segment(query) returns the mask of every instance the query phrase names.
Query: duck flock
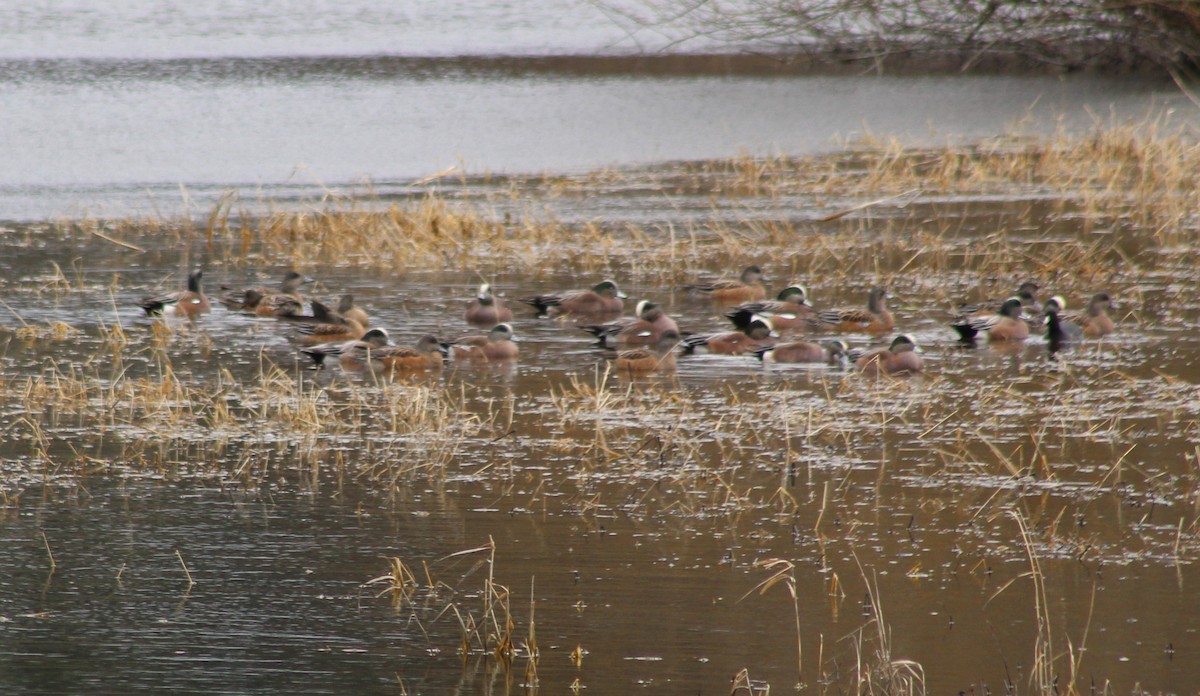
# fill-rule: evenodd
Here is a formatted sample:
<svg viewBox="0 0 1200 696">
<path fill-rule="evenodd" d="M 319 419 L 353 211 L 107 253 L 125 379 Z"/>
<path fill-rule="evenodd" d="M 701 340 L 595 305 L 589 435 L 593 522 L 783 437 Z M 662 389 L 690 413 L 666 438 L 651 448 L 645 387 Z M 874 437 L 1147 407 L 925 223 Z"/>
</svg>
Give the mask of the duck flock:
<svg viewBox="0 0 1200 696">
<path fill-rule="evenodd" d="M 613 280 L 603 280 L 590 288 L 549 292 L 520 298 L 541 317 L 565 317 L 575 326 L 593 335 L 616 371 L 635 375 L 674 370 L 677 357 L 701 353 L 755 356 L 764 363 L 815 363 L 852 366 L 864 373 L 900 375 L 920 373 L 924 369 L 920 349 L 911 334 L 898 334 L 884 350 L 851 349 L 840 335 L 863 334 L 880 337 L 894 332 L 897 323 L 887 307 L 887 288 L 871 288 L 865 307 L 820 309 L 813 307 L 803 284 L 789 285 L 768 301 L 761 267 L 750 265 L 737 278 L 685 285 L 683 289 L 709 298 L 733 324 L 728 330 L 709 333 L 685 333 L 659 305 L 646 299 L 637 303 L 633 316 L 623 316 L 626 296 Z M 336 361 L 343 370 L 400 373 L 441 369 L 448 356 L 459 362 L 496 362 L 517 360 L 519 351 L 512 326 L 513 310 L 484 283 L 461 315 L 466 323 L 489 331 L 448 341 L 427 334 L 410 347 L 393 345 L 385 329 L 371 327 L 367 312 L 356 306 L 352 295 L 343 295 L 335 307 L 315 299 L 304 301 L 298 290 L 312 280 L 290 271 L 276 289 L 256 287 L 227 292 L 216 300 L 228 310 L 278 319 L 294 328 L 294 340 L 317 367 Z M 1060 295 L 1039 303 L 1036 283 L 1026 282 L 1008 299 L 959 305 L 950 324 L 963 344 L 973 344 L 982 337 L 990 343 L 1014 343 L 1043 332 L 1052 353 L 1086 338 L 1100 338 L 1116 330 L 1109 312 L 1114 306 L 1107 292 L 1094 294 L 1083 314 L 1066 314 L 1067 303 Z M 201 286 L 202 270 L 191 272 L 186 290 L 142 299 L 140 305 L 149 315 L 174 315 L 193 320 L 213 309 Z M 807 340 L 814 334 L 823 334 L 822 340 Z"/>
</svg>

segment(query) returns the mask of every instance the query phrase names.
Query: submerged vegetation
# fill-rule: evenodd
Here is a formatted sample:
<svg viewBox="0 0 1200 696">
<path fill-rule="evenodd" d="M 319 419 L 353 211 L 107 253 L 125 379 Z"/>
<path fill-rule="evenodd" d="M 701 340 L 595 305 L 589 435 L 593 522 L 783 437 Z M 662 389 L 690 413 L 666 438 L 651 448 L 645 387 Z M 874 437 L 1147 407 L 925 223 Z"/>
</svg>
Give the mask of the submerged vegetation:
<svg viewBox="0 0 1200 696">
<path fill-rule="evenodd" d="M 560 515 L 595 531 L 618 517 L 689 538 L 730 538 L 727 563 L 747 574 L 741 605 L 789 600 L 772 631 L 788 671 L 768 659 L 732 674 L 732 693 L 766 693 L 765 673 L 831 693 L 922 694 L 936 667 L 905 654 L 878 571 L 896 563 L 911 584 L 974 580 L 998 603 L 1021 590 L 1034 600 L 1019 677 L 1004 664 L 1005 687 L 1016 693 L 1084 693 L 1090 688 L 1080 671 L 1088 621 L 1049 589 L 1056 561 L 1097 579 L 1106 565 L 1190 563 L 1200 558 L 1199 386 L 1170 346 L 1200 325 L 1193 302 L 1195 250 L 1200 243 L 1200 146 L 1156 123 L 1043 141 L 1006 137 L 968 145 L 915 150 L 880 141 L 856 143 L 837 155 L 677 164 L 652 171 L 611 171 L 582 176 L 478 181 L 450 195 L 431 188 L 405 202 L 333 197 L 318 211 L 244 215 L 231 197 L 203 220 L 77 221 L 9 236 L 14 247 L 54 234 L 121 254 L 141 252 L 173 267 L 180 242 L 191 257 L 207 259 L 206 278 L 258 266 L 333 269 L 383 286 L 372 315 L 423 330 L 447 326 L 444 296 L 417 309 L 382 306 L 400 284 L 436 286 L 443 272 L 464 286 L 501 276 L 509 288 L 608 275 L 672 306 L 697 331 L 712 311 L 670 289 L 706 274 L 761 262 L 777 284 L 801 278 L 821 304 L 853 300 L 880 283 L 897 296 L 898 329 L 919 333 L 932 367 L 919 379 L 869 378 L 833 369 L 763 369 L 750 358 L 679 359 L 680 375 L 630 380 L 605 372 L 602 361 L 563 351 L 551 339 L 576 332 L 569 322 L 520 318 L 543 342 L 521 347 L 521 361 L 542 359 L 533 378 L 465 368 L 405 380 L 309 370 L 270 321 L 250 320 L 213 339 L 222 311 L 191 324 L 135 319 L 117 309 L 152 290 L 87 268 L 7 282 L 6 305 L 19 320 L 4 330 L 0 389 L 5 437 L 0 502 L 18 508 L 29 492 L 107 474 L 210 478 L 252 490 L 271 480 L 356 482 L 391 493 L 416 484 L 482 489 L 516 514 Z M 487 558 L 483 590 L 462 592 L 411 557 L 393 559 L 376 583 L 436 641 L 429 619 L 455 616 L 460 654 L 522 672 L 527 690 L 546 680 L 536 635 L 547 622 L 531 595 L 527 617 L 494 573 L 507 548 L 493 541 L 448 558 Z M 1121 303 L 1120 332 L 1047 361 L 1036 345 L 1027 350 L 959 350 L 947 325 L 954 302 L 1009 292 L 1027 278 L 1077 299 L 1104 288 Z M 636 196 L 674 205 L 638 220 L 555 214 L 573 201 Z M 863 622 L 834 636 L 812 635 L 808 614 L 841 615 L 849 584 L 863 598 Z M 33 312 L 37 305 L 67 306 L 88 295 L 101 297 L 89 314 Z M 588 683 L 583 646 L 573 656 L 576 692 Z M 1091 657 L 1095 688 L 1104 693 L 1104 665 Z"/>
</svg>

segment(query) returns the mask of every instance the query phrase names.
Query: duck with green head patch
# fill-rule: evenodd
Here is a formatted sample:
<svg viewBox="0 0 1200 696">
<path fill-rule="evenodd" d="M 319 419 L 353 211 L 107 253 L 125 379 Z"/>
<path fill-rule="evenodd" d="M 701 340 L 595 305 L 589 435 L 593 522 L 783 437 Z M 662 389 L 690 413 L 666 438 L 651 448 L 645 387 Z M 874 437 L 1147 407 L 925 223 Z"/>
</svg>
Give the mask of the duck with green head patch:
<svg viewBox="0 0 1200 696">
<path fill-rule="evenodd" d="M 807 287 L 795 283 L 780 291 L 776 299 L 741 303 L 723 314 L 739 329 L 743 329 L 757 316 L 768 316 L 772 321 L 778 331 L 798 330 L 807 330 L 813 328 L 816 320 L 816 313 L 809 300 Z"/>
<path fill-rule="evenodd" d="M 1020 298 L 1014 296 L 1005 301 L 996 313 L 979 313 L 958 319 L 951 325 L 959 335 L 961 341 L 971 343 L 979 333 L 987 332 L 989 342 L 1024 341 L 1030 334 L 1029 324 L 1022 318 L 1023 304 Z"/>
<path fill-rule="evenodd" d="M 490 362 L 514 360 L 519 356 L 519 350 L 512 327 L 506 323 L 502 323 L 493 327 L 487 335 L 467 336 L 456 339 L 451 344 L 452 353 L 456 361 L 469 361 Z"/>
<path fill-rule="evenodd" d="M 538 316 L 547 316 L 559 314 L 569 314 L 593 316 L 612 315 L 619 315 L 624 309 L 623 299 L 627 297 L 613 280 L 605 280 L 586 290 L 572 290 L 535 295 L 519 299 L 523 303 L 531 305 L 537 310 Z"/>
</svg>

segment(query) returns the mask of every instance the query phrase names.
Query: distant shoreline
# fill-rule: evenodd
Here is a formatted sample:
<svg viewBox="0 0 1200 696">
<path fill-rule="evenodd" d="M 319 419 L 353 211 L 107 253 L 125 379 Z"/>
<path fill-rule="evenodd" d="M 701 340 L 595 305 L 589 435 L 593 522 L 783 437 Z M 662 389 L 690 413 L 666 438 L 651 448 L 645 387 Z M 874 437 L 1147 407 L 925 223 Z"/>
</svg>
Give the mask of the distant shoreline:
<svg viewBox="0 0 1200 696">
<path fill-rule="evenodd" d="M 0 82 L 36 78 L 69 81 L 84 76 L 102 78 L 114 76 L 146 79 L 248 77 L 297 79 L 334 76 L 383 77 L 402 75 L 414 77 L 439 77 L 456 74 L 476 76 L 562 75 L 566 76 L 609 75 L 680 76 L 807 76 L 892 75 L 900 76 L 995 75 L 1039 76 L 1073 74 L 1140 77 L 1170 83 L 1169 73 L 1161 66 L 1144 61 L 1105 65 L 1098 64 L 1058 65 L 1036 62 L 1019 55 L 997 52 L 905 50 L 893 49 L 878 54 L 867 50 L 815 50 L 799 52 L 729 52 L 574 54 L 422 55 L 371 54 L 367 55 L 208 56 L 164 58 L 0 58 Z"/>
</svg>

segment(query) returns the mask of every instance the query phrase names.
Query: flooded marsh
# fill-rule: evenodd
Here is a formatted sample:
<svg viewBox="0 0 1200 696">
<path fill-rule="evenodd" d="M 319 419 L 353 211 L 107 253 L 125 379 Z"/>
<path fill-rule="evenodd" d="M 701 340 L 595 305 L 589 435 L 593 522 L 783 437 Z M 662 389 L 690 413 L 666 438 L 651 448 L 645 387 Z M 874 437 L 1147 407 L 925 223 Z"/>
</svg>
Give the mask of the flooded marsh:
<svg viewBox="0 0 1200 696">
<path fill-rule="evenodd" d="M 1187 693 L 1200 678 L 1196 562 L 1200 555 L 1200 372 L 1196 360 L 1196 146 L 1152 123 L 1079 137 L 999 138 L 961 147 L 917 148 L 868 139 L 830 155 L 689 162 L 570 175 L 431 178 L 402 192 L 341 195 L 267 213 L 231 194 L 203 214 L 4 224 L 0 313 L 0 533 L 9 552 L 0 572 L 0 679 L 23 693 L 126 689 L 261 693 L 292 689 L 310 693 L 765 693 L 764 689 L 821 693 Z M 633 377 L 616 372 L 573 317 L 539 318 L 519 298 L 614 280 L 631 299 L 657 302 L 687 334 L 729 330 L 725 307 L 682 287 L 700 280 L 736 277 L 750 263 L 762 266 L 769 296 L 799 281 L 816 309 L 865 307 L 871 288 L 885 285 L 896 328 L 885 335 L 816 333 L 862 350 L 886 347 L 895 333 L 910 333 L 924 350 L 921 375 L 868 377 L 852 366 L 764 364 L 752 355 L 677 355 L 675 369 Z M 516 361 L 451 361 L 440 369 L 393 375 L 314 367 L 298 349 L 294 324 L 215 307 L 194 322 L 145 316 L 140 298 L 182 289 L 196 267 L 209 295 L 276 282 L 291 268 L 313 278 L 305 298 L 353 297 L 398 345 L 484 333 L 463 321 L 463 310 L 484 282 L 515 312 Z M 1040 335 L 1012 344 L 962 345 L 949 325 L 959 302 L 1007 297 L 1028 279 L 1078 312 L 1095 291 L 1113 296 L 1116 332 L 1051 353 Z"/>
</svg>

